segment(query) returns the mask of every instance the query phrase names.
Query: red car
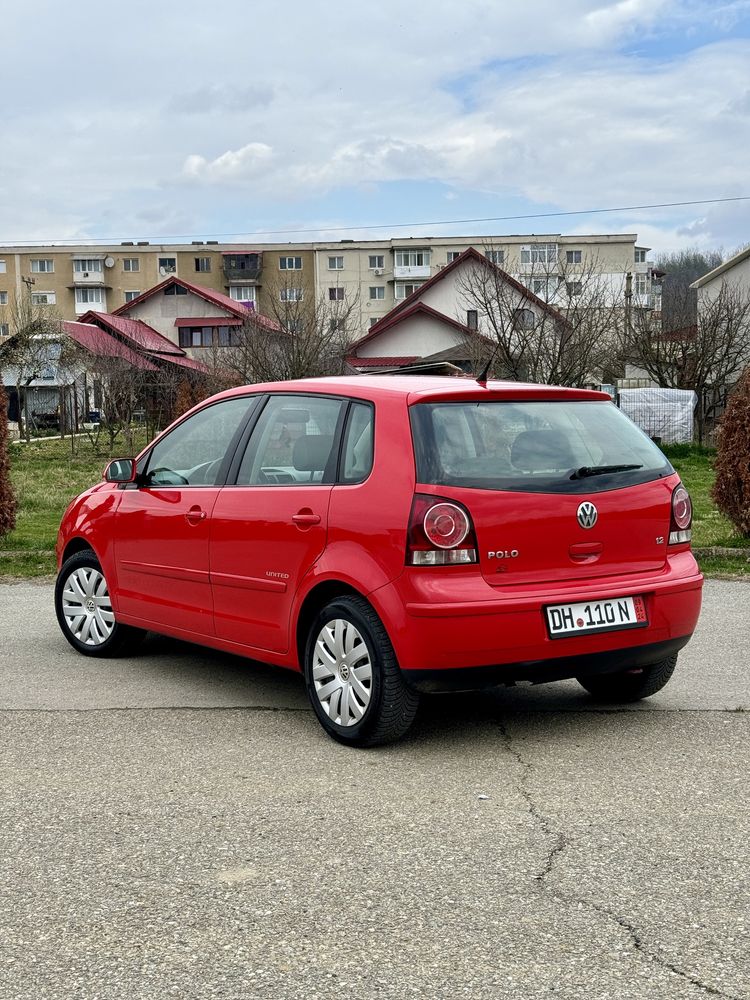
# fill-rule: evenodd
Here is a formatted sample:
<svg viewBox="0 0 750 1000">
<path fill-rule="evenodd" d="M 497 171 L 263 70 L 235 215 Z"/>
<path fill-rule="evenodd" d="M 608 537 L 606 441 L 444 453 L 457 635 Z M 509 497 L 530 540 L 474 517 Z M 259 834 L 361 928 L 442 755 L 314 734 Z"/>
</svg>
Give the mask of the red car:
<svg viewBox="0 0 750 1000">
<path fill-rule="evenodd" d="M 241 387 L 212 397 L 175 422 L 136 458 L 111 462 L 102 481 L 72 502 L 63 518 L 58 539 L 57 617 L 66 639 L 83 654 L 103 656 L 120 652 L 149 630 L 301 671 L 316 715 L 329 734 L 348 745 L 374 745 L 399 738 L 413 722 L 420 692 L 473 689 L 525 680 L 536 682 L 575 677 L 596 698 L 618 702 L 638 700 L 664 687 L 697 622 L 703 580 L 690 549 L 691 501 L 678 476 L 660 450 L 600 392 L 468 379 L 375 376 L 308 380 Z"/>
</svg>

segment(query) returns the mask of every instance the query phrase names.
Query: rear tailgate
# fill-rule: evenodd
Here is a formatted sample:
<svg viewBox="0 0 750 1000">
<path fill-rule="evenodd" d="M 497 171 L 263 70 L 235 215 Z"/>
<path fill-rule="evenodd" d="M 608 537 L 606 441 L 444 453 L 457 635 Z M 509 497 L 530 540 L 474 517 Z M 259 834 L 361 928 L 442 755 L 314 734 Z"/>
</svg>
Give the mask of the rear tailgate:
<svg viewBox="0 0 750 1000">
<path fill-rule="evenodd" d="M 494 586 L 561 581 L 657 570 L 665 565 L 671 512 L 671 493 L 680 478 L 675 475 L 652 482 L 610 491 L 585 494 L 556 494 L 467 489 L 441 488 L 440 494 L 459 501 L 470 513 L 476 532 L 480 568 L 487 582 Z M 592 503 L 596 513 L 595 523 L 589 528 L 583 527 L 578 518 L 579 508 Z"/>
</svg>

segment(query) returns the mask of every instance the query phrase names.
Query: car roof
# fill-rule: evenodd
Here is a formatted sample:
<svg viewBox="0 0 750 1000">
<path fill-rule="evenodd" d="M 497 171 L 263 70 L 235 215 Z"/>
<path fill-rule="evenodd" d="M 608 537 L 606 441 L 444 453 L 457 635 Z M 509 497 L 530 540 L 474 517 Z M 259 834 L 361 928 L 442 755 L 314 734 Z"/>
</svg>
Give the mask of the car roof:
<svg viewBox="0 0 750 1000">
<path fill-rule="evenodd" d="M 357 376 L 338 376 L 263 383 L 234 388 L 221 394 L 223 398 L 254 392 L 315 393 L 341 395 L 374 401 L 396 397 L 405 397 L 408 405 L 419 402 L 436 401 L 480 401 L 487 398 L 517 400 L 585 399 L 611 401 L 609 394 L 594 390 L 497 380 L 480 383 L 468 376 L 464 377 L 394 375 L 361 375 Z"/>
</svg>

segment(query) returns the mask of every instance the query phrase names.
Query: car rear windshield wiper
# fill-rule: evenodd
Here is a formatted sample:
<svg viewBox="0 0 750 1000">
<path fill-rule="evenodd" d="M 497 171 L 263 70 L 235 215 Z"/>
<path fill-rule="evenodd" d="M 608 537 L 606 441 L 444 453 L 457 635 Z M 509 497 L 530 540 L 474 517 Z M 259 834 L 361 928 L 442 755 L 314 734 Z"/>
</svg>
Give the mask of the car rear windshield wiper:
<svg viewBox="0 0 750 1000">
<path fill-rule="evenodd" d="M 571 480 L 580 479 L 598 475 L 636 470 L 644 466 L 637 464 L 621 464 L 619 465 L 584 466 L 577 469 L 570 477 Z"/>
</svg>

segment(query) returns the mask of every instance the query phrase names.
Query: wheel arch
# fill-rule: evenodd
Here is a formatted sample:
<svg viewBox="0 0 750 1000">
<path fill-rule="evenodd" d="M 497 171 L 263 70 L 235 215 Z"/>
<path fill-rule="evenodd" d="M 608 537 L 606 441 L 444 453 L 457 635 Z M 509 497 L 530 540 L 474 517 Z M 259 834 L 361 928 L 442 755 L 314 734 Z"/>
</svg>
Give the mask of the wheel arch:
<svg viewBox="0 0 750 1000">
<path fill-rule="evenodd" d="M 98 558 L 97 554 L 88 540 L 76 536 L 68 541 L 63 551 L 61 561 L 61 566 L 70 557 L 80 552 L 86 551 L 90 551 Z"/>
<path fill-rule="evenodd" d="M 344 596 L 355 596 L 370 601 L 363 593 L 344 581 L 333 579 L 329 579 L 315 585 L 304 598 L 297 617 L 296 628 L 296 649 L 299 669 L 304 670 L 304 659 L 305 647 L 310 626 L 316 615 L 324 606 L 339 597 Z"/>
</svg>

